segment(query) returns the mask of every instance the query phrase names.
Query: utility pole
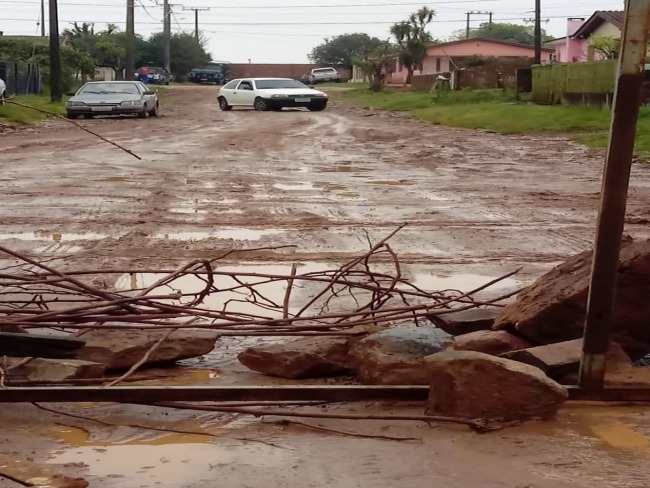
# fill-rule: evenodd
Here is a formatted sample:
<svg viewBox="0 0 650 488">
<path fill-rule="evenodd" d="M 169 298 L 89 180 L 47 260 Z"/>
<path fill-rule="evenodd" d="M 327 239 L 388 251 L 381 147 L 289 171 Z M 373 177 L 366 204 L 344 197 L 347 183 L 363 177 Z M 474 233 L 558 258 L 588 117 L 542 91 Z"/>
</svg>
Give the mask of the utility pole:
<svg viewBox="0 0 650 488">
<path fill-rule="evenodd" d="M 211 9 L 208 7 L 194 7 L 192 8 L 184 8 L 184 10 L 187 10 L 194 11 L 195 19 L 195 37 L 197 41 L 198 42 L 200 38 L 199 25 L 199 11 L 206 11 Z"/>
<path fill-rule="evenodd" d="M 41 37 L 45 37 L 46 36 L 45 23 L 45 0 L 41 0 Z"/>
<path fill-rule="evenodd" d="M 164 68 L 169 72 L 171 72 L 171 56 L 170 52 L 171 32 L 171 8 L 168 0 L 164 0 L 164 15 L 163 19 L 164 25 Z"/>
<path fill-rule="evenodd" d="M 60 52 L 59 30 L 58 21 L 58 9 L 57 0 L 49 0 L 49 47 L 50 69 L 50 98 L 52 102 L 57 103 L 61 102 L 63 97 L 62 88 L 62 72 Z"/>
<path fill-rule="evenodd" d="M 134 0 L 127 0 L 126 23 L 126 52 L 125 73 L 124 80 L 131 80 L 135 71 L 135 22 L 134 18 L 135 2 Z"/>
<path fill-rule="evenodd" d="M 542 39 L 541 38 L 541 0 L 535 0 L 535 18 L 534 31 L 535 53 L 535 58 L 534 60 L 535 64 L 541 64 L 542 59 L 541 58 Z"/>
<path fill-rule="evenodd" d="M 471 30 L 470 26 L 471 18 L 472 15 L 489 15 L 489 25 L 491 28 L 492 22 L 492 18 L 493 14 L 492 12 L 482 11 L 471 11 L 466 13 L 466 39 L 470 39 Z"/>
</svg>

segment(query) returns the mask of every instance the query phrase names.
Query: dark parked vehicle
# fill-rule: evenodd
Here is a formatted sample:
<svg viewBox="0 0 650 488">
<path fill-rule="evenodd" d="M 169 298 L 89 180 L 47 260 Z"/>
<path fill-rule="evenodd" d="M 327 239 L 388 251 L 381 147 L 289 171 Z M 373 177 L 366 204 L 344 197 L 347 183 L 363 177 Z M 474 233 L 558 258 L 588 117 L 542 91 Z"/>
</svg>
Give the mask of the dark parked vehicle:
<svg viewBox="0 0 650 488">
<path fill-rule="evenodd" d="M 160 85 L 169 85 L 173 79 L 173 75 L 164 68 L 156 67 L 149 67 L 149 83 Z"/>
<path fill-rule="evenodd" d="M 224 85 L 228 80 L 228 76 L 230 72 L 230 63 L 210 63 L 210 64 L 193 69 L 191 71 L 188 75 L 188 81 L 193 83 L 202 84 L 209 84 Z"/>
</svg>

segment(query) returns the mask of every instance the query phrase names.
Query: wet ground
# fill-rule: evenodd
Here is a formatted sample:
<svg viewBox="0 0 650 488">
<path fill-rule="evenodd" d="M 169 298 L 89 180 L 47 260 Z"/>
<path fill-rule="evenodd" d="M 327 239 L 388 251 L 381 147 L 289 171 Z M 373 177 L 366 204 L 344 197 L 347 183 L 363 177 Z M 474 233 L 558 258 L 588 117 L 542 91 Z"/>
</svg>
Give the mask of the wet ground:
<svg viewBox="0 0 650 488">
<path fill-rule="evenodd" d="M 367 235 L 377 241 L 405 222 L 409 224 L 391 242 L 411 280 L 430 289 L 468 289 L 521 266 L 522 272 L 504 287 L 526 284 L 564 258 L 589 247 L 593 236 L 603 155 L 553 135 L 508 136 L 430 126 L 395 115 L 334 105 L 325 112 L 258 113 L 242 109 L 223 114 L 215 108 L 215 88 L 180 88 L 164 92 L 161 119 L 88 120 L 81 123 L 141 155 L 141 161 L 61 121 L 0 136 L 1 194 L 0 245 L 37 254 L 42 259 L 63 258 L 57 265 L 72 268 L 173 268 L 190 259 L 216 256 L 233 249 L 296 246 L 230 255 L 222 264 L 230 269 L 289 270 L 293 262 L 311 270 L 335 265 L 367 249 Z M 232 416 L 169 412 L 141 407 L 70 405 L 55 408 L 129 427 L 114 427 L 16 406 L 0 413 L 2 452 L 50 463 L 69 474 L 84 476 L 98 487 L 201 487 L 214 484 L 248 487 L 398 487 L 445 484 L 451 487 L 645 487 L 650 446 L 647 412 L 641 408 L 565 407 L 557 422 L 530 425 L 481 437 L 456 427 L 434 427 L 405 422 L 397 424 L 312 420 L 304 422 L 348 432 L 421 439 L 414 441 L 368 439 L 318 431 L 301 426 L 280 426 Z M 189 369 L 177 381 L 188 383 L 271 383 L 251 375 L 231 361 L 241 342 L 228 338 L 217 353 Z M 648 236 L 650 216 L 650 165 L 634 166 L 626 232 L 636 236 Z M 397 411 L 397 406 L 327 406 L 329 410 Z M 116 286 L 130 286 L 130 277 L 117 278 Z M 164 433 L 146 426 L 186 431 Z"/>
</svg>

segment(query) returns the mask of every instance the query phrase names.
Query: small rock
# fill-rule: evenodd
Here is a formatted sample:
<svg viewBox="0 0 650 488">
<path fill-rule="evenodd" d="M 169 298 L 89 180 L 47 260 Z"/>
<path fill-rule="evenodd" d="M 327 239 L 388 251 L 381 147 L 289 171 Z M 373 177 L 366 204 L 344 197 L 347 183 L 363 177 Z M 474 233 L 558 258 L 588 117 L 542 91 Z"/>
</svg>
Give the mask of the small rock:
<svg viewBox="0 0 650 488">
<path fill-rule="evenodd" d="M 89 378 L 103 378 L 105 371 L 104 365 L 99 363 L 79 360 L 53 359 L 35 358 L 27 363 L 9 371 L 9 376 L 14 379 L 36 381 L 60 381 L 72 379 Z M 20 363 L 23 359 L 15 358 L 11 358 L 7 360 L 9 366 Z"/>
<path fill-rule="evenodd" d="M 424 358 L 453 346 L 453 340 L 451 336 L 442 330 L 434 328 L 409 326 L 402 326 L 389 329 L 370 335 L 354 344 L 350 349 L 350 357 L 360 382 L 367 384 L 403 385 L 425 385 L 429 383 L 428 377 L 424 367 Z"/>
<path fill-rule="evenodd" d="M 476 352 L 462 351 L 445 351 L 425 358 L 425 366 L 429 377 L 431 389 L 427 407 L 427 414 L 452 416 L 462 418 L 498 419 L 508 421 L 524 420 L 537 418 L 546 419 L 551 418 L 555 415 L 560 404 L 567 399 L 568 393 L 566 389 L 546 376 L 541 370 L 525 364 Z"/>
<path fill-rule="evenodd" d="M 505 331 L 482 330 L 454 337 L 454 349 L 459 350 L 480 352 L 496 356 L 504 353 L 533 347 L 530 343 Z"/>
<path fill-rule="evenodd" d="M 531 365 L 540 369 L 549 376 L 553 378 L 559 378 L 567 374 L 578 370 L 582 354 L 582 339 L 575 339 L 577 340 L 563 342 L 514 351 L 502 354 L 501 357 Z"/>
<path fill-rule="evenodd" d="M 348 356 L 348 338 L 311 337 L 283 343 L 267 345 L 256 347 L 251 347 L 242 352 L 238 356 L 239 361 L 249 368 L 269 375 L 296 379 L 326 377 L 350 373 L 352 369 Z"/>
<path fill-rule="evenodd" d="M 497 314 L 497 310 L 493 308 L 482 308 L 456 312 L 440 315 L 428 315 L 427 318 L 437 327 L 454 336 L 461 335 L 483 330 L 489 330 L 493 325 Z"/>
<path fill-rule="evenodd" d="M 86 343 L 85 347 L 76 355 L 80 359 L 104 364 L 107 370 L 126 369 L 140 361 L 145 354 L 166 332 L 162 330 L 140 329 L 119 330 L 113 329 L 103 329 L 99 330 L 91 330 L 82 336 Z M 193 329 L 184 329 L 173 332 L 151 355 L 146 364 L 166 363 L 200 356 L 211 353 L 220 334 L 212 331 Z"/>
</svg>

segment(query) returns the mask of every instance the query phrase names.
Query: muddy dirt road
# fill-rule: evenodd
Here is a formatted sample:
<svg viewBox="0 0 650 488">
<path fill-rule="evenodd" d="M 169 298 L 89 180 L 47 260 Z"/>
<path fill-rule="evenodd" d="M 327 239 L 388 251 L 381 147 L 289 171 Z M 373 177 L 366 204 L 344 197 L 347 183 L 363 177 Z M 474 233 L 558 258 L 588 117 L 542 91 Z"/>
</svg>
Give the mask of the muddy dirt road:
<svg viewBox="0 0 650 488">
<path fill-rule="evenodd" d="M 231 255 L 228 265 L 268 266 L 341 262 L 367 248 L 366 233 L 378 240 L 406 221 L 409 225 L 391 241 L 413 281 L 431 288 L 468 288 L 523 265 L 519 282 L 529 282 L 561 259 L 590 247 L 597 208 L 602 155 L 549 135 L 509 137 L 430 126 L 395 115 L 345 107 L 337 103 L 324 113 L 293 112 L 261 113 L 245 110 L 222 113 L 215 108 L 215 88 L 181 88 L 167 90 L 163 96 L 163 118 L 144 120 L 92 120 L 80 122 L 142 156 L 142 162 L 63 122 L 52 122 L 38 128 L 0 136 L 2 245 L 35 253 L 45 259 L 69 256 L 60 267 L 175 266 L 194 257 L 212 257 L 226 250 L 291 245 L 295 248 Z M 645 487 L 650 443 L 646 410 L 572 406 L 563 410 L 557 422 L 530 425 L 483 437 L 459 428 L 322 421 L 308 423 L 351 432 L 419 438 L 415 442 L 362 439 L 292 426 L 271 425 L 230 416 L 205 416 L 135 407 L 76 405 L 57 408 L 119 424 L 135 424 L 186 430 L 198 434 L 178 434 L 85 422 L 21 406 L 0 413 L 4 451 L 51 463 L 70 474 L 87 477 L 93 487 L 201 487 L 211 485 L 251 487 L 403 487 L 445 485 L 451 487 Z M 627 231 L 635 236 L 648 236 L 650 213 L 650 165 L 634 166 Z M 188 369 L 187 382 L 219 381 L 219 375 Z"/>
</svg>

